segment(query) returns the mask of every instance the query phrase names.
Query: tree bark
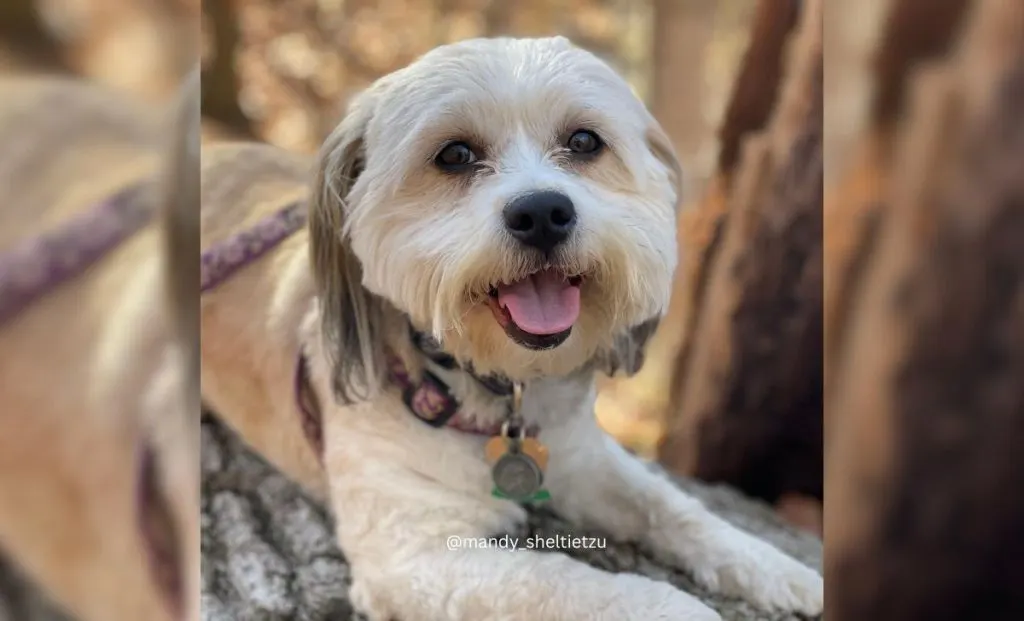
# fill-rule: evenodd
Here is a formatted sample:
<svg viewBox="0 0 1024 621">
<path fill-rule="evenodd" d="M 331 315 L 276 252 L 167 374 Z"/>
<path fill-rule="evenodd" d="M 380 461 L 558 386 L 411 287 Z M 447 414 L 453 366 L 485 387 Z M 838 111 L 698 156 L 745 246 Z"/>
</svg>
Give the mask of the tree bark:
<svg viewBox="0 0 1024 621">
<path fill-rule="evenodd" d="M 653 0 L 654 23 L 653 68 L 651 109 L 684 160 L 684 169 L 691 169 L 689 177 L 704 178 L 710 171 L 700 169 L 701 158 L 710 134 L 704 108 L 706 86 L 704 76 L 707 49 L 712 37 L 716 0 L 691 0 L 685 3 L 672 0 Z"/>
<path fill-rule="evenodd" d="M 17 66 L 30 63 L 46 68 L 65 68 L 60 48 L 43 26 L 36 9 L 34 0 L 3 0 L 0 4 L 0 40 L 3 46 L 10 49 L 4 55 L 13 55 L 17 60 L 12 63 Z"/>
<path fill-rule="evenodd" d="M 201 108 L 203 116 L 216 121 L 224 126 L 235 136 L 248 137 L 256 136 L 251 121 L 242 111 L 238 102 L 239 83 L 235 67 L 235 54 L 239 39 L 238 20 L 232 0 L 213 0 L 202 3 L 203 12 L 209 21 L 213 46 L 212 56 L 202 71 L 201 81 L 203 86 Z"/>
<path fill-rule="evenodd" d="M 819 505 L 822 498 L 821 291 L 822 175 L 822 66 L 820 2 L 805 2 L 798 15 L 796 3 L 762 0 L 753 28 L 752 40 L 724 120 L 718 178 L 692 222 L 700 227 L 702 240 L 689 273 L 691 293 L 688 334 L 676 361 L 676 375 L 671 402 L 679 404 L 659 453 L 660 460 L 672 470 L 709 481 L 726 482 L 771 503 L 793 494 Z"/>
<path fill-rule="evenodd" d="M 829 74 L 834 82 L 842 83 L 844 75 L 867 92 L 864 115 L 858 120 L 848 109 L 848 91 L 826 91 L 826 125 L 840 135 L 826 142 L 826 160 L 837 166 L 848 163 L 828 192 L 825 209 L 828 216 L 824 232 L 825 276 L 824 288 L 825 378 L 827 395 L 832 372 L 838 370 L 837 352 L 841 349 L 847 310 L 858 294 L 857 285 L 864 262 L 872 252 L 882 217 L 880 197 L 888 184 L 893 165 L 893 146 L 897 124 L 905 110 L 907 76 L 925 64 L 947 54 L 970 3 L 966 0 L 894 0 L 878 21 L 880 36 L 878 50 L 862 50 L 860 54 L 840 54 L 834 63 L 829 56 Z M 857 36 L 833 25 L 835 39 L 856 40 Z M 872 31 L 852 22 L 844 25 L 846 30 Z M 854 156 L 839 155 L 833 151 L 843 144 Z M 871 81 L 862 83 L 866 75 Z"/>
<path fill-rule="evenodd" d="M 940 27 L 956 46 L 928 67 L 908 67 L 889 88 L 904 95 L 903 113 L 893 123 L 892 171 L 877 198 L 880 213 L 873 241 L 856 276 L 843 284 L 857 289 L 840 298 L 849 305 L 828 394 L 827 485 L 830 495 L 824 533 L 829 546 L 826 572 L 827 612 L 830 621 L 888 620 L 927 621 L 989 620 L 1006 621 L 1024 618 L 1024 573 L 1018 561 L 1024 552 L 1024 495 L 1024 455 L 1019 448 L 1024 431 L 1024 208 L 1024 14 L 1019 1 L 974 2 L 964 37 L 952 37 L 940 19 L 914 21 L 917 32 Z M 934 3 L 915 1 L 922 9 Z M 896 80 L 889 72 L 878 79 Z"/>
</svg>

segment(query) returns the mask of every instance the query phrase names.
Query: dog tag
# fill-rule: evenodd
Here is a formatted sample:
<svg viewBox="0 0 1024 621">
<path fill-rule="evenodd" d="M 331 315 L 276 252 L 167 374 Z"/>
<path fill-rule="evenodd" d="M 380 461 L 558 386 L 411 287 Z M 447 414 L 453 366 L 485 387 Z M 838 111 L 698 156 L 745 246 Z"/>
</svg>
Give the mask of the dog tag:
<svg viewBox="0 0 1024 621">
<path fill-rule="evenodd" d="M 503 455 L 515 449 L 518 443 L 518 450 L 532 458 L 541 471 L 545 471 L 548 461 L 548 448 L 535 438 L 524 438 L 520 441 L 516 439 L 503 436 L 494 436 L 485 444 L 485 455 L 487 463 L 492 466 L 498 462 Z"/>
<path fill-rule="evenodd" d="M 548 451 L 547 447 L 535 438 L 527 437 L 522 440 L 519 448 L 521 452 L 531 457 L 542 472 L 546 471 L 546 467 L 548 462 Z"/>
<path fill-rule="evenodd" d="M 499 435 L 490 439 L 485 447 L 485 455 L 488 462 L 492 467 L 492 478 L 495 486 L 492 495 L 496 497 L 510 499 L 519 503 L 538 502 L 550 499 L 550 495 L 543 487 L 544 470 L 548 461 L 547 448 L 534 438 L 525 437 L 522 419 L 519 415 L 522 401 L 522 385 L 514 384 L 509 419 L 505 422 Z"/>
<path fill-rule="evenodd" d="M 541 489 L 543 480 L 543 473 L 533 458 L 523 452 L 508 452 L 495 463 L 492 469 L 492 476 L 495 486 L 495 491 L 500 495 L 519 502 L 523 502 L 533 499 Z"/>
<path fill-rule="evenodd" d="M 485 446 L 485 457 L 489 465 L 494 466 L 500 459 L 504 455 L 509 451 L 510 440 L 506 436 L 499 435 L 489 439 Z"/>
</svg>

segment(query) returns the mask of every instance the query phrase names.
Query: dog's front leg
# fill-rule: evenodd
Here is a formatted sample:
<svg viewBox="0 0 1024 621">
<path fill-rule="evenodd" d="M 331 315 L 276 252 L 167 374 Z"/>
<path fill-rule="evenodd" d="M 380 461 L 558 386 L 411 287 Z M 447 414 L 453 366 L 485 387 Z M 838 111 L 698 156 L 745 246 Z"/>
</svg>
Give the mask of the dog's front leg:
<svg viewBox="0 0 1024 621">
<path fill-rule="evenodd" d="M 706 509 L 703 505 L 629 454 L 601 430 L 592 416 L 579 416 L 551 429 L 543 436 L 551 451 L 547 484 L 553 499 L 553 509 L 576 524 L 594 526 L 619 539 L 640 541 L 671 562 L 691 572 L 697 581 L 711 589 L 740 597 L 763 608 L 818 614 L 823 608 L 823 581 L 819 574 L 765 542 L 732 526 Z"/>
<path fill-rule="evenodd" d="M 668 585 L 637 575 L 608 573 L 556 553 L 503 549 L 480 540 L 508 529 L 525 517 L 520 507 L 488 497 L 485 491 L 477 495 L 457 491 L 410 471 L 376 465 L 332 477 L 330 486 L 339 540 L 352 570 L 351 602 L 374 621 L 580 621 L 721 621 L 719 616 L 693 597 Z"/>
</svg>

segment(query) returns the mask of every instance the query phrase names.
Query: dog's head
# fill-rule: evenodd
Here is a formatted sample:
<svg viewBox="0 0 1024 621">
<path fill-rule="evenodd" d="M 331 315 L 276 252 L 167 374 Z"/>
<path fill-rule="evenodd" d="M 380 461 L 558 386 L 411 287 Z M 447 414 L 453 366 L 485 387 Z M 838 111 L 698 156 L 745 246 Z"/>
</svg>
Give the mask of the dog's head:
<svg viewBox="0 0 1024 621">
<path fill-rule="evenodd" d="M 568 373 L 597 358 L 635 371 L 636 333 L 645 333 L 668 304 L 676 258 L 675 222 L 680 180 L 679 165 L 667 137 L 624 80 L 598 58 L 560 37 L 543 39 L 477 39 L 437 48 L 408 67 L 383 78 L 352 102 L 348 114 L 321 148 L 310 216 L 312 261 L 319 290 L 323 330 L 335 367 L 335 388 L 343 395 L 356 384 L 372 389 L 381 379 L 386 338 L 406 321 L 435 335 L 448 351 L 480 372 L 499 372 L 516 379 Z"/>
</svg>

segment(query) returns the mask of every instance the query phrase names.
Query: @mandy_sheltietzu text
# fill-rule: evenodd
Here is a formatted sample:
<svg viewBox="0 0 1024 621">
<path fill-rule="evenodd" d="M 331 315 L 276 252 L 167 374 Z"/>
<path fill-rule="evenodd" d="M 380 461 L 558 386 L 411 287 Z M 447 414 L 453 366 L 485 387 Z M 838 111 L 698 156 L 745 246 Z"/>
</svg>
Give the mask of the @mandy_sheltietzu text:
<svg viewBox="0 0 1024 621">
<path fill-rule="evenodd" d="M 469 549 L 536 550 L 565 550 L 588 549 L 605 549 L 607 544 L 606 537 L 590 537 L 563 535 L 516 537 L 508 535 L 489 537 L 475 537 L 451 536 L 447 538 L 447 547 L 449 551 Z"/>
</svg>

